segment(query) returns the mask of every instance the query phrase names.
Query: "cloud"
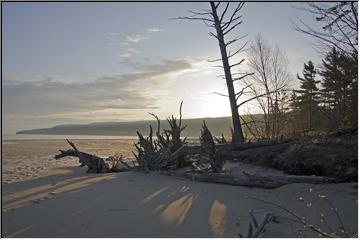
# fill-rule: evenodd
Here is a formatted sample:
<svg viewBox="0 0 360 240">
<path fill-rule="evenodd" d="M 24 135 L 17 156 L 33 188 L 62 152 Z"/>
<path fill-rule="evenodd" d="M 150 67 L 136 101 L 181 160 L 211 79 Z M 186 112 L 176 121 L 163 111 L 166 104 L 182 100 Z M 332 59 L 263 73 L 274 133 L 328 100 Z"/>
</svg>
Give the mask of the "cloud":
<svg viewBox="0 0 360 240">
<path fill-rule="evenodd" d="M 56 118 L 65 119 L 79 119 L 83 120 L 96 121 L 100 119 L 111 119 L 116 120 L 121 114 L 140 114 L 147 111 L 145 109 L 153 109 L 158 107 L 157 93 L 163 89 L 171 86 L 174 75 L 179 72 L 193 67 L 192 63 L 184 59 L 172 60 L 164 59 L 157 62 L 149 64 L 140 63 L 133 72 L 121 74 L 103 76 L 91 81 L 73 82 L 58 80 L 55 78 L 47 79 L 43 79 L 36 81 L 3 81 L 3 100 L 4 114 L 8 116 L 16 115 L 19 121 L 24 121 L 27 115 L 35 118 L 47 118 L 55 120 Z M 16 118 L 11 121 L 16 125 Z M 105 117 L 100 114 L 107 114 Z"/>
<path fill-rule="evenodd" d="M 120 34 L 117 32 L 110 32 L 108 35 L 112 37 L 118 36 Z"/>
<path fill-rule="evenodd" d="M 123 53 L 125 54 L 120 54 L 119 57 L 124 58 L 128 58 L 132 56 L 132 54 L 128 53 Z"/>
<path fill-rule="evenodd" d="M 143 36 L 139 34 L 134 34 L 136 35 L 132 35 L 126 36 L 126 42 L 131 43 L 138 43 L 142 41 L 143 41 L 148 38 L 147 36 Z"/>
<path fill-rule="evenodd" d="M 139 53 L 139 51 L 133 48 L 128 48 L 126 52 L 118 55 L 120 57 L 120 61 L 117 63 L 122 64 L 123 64 L 127 65 L 131 63 L 132 62 L 134 61 L 131 59 L 135 54 Z"/>
<path fill-rule="evenodd" d="M 132 48 L 128 48 L 127 51 L 130 53 L 135 54 L 140 52 L 136 49 Z"/>
<path fill-rule="evenodd" d="M 145 30 L 147 31 L 146 32 L 150 33 L 154 33 L 162 31 L 158 28 L 149 28 Z"/>
<path fill-rule="evenodd" d="M 162 30 L 156 27 L 152 27 L 141 31 L 142 32 L 141 34 L 139 33 L 131 35 L 127 35 L 123 41 L 118 44 L 122 46 L 127 46 L 127 45 L 141 42 L 147 39 L 149 39 L 151 34 L 156 33 L 161 31 Z M 113 32 L 109 33 L 109 35 L 113 40 L 120 35 L 118 32 Z"/>
</svg>

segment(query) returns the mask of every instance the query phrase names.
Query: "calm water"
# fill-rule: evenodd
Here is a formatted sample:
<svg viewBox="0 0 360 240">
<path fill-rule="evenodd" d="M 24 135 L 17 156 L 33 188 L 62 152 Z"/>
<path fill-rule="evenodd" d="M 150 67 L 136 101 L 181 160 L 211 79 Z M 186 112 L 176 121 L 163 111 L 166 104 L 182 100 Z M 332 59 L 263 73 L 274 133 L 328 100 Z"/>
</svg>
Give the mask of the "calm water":
<svg viewBox="0 0 360 240">
<path fill-rule="evenodd" d="M 45 140 L 49 139 L 51 140 L 72 139 L 119 139 L 130 140 L 137 139 L 137 136 L 112 136 L 92 135 L 51 135 L 31 134 L 15 134 L 11 135 L 2 135 L 2 139 L 5 140 Z"/>
</svg>

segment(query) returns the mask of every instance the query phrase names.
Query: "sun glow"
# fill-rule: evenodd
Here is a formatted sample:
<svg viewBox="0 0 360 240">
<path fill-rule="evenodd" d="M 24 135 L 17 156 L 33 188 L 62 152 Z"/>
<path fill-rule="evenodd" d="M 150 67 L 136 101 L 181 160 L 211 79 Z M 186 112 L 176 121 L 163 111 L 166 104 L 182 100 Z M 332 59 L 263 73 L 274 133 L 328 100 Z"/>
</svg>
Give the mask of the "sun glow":
<svg viewBox="0 0 360 240">
<path fill-rule="evenodd" d="M 231 114 L 228 98 L 220 96 L 215 94 L 210 94 L 209 92 L 206 97 L 202 99 L 199 103 L 193 106 L 195 108 L 190 111 L 194 114 L 196 114 L 197 115 L 192 117 L 217 117 L 230 116 Z"/>
</svg>

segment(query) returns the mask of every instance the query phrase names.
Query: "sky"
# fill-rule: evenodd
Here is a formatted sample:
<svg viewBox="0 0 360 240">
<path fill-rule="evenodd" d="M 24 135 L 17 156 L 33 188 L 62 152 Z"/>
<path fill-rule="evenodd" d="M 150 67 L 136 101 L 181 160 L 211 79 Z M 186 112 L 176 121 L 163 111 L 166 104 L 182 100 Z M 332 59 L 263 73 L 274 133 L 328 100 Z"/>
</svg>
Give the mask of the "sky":
<svg viewBox="0 0 360 240">
<path fill-rule="evenodd" d="M 8 2 L 2 4 L 2 42 L 3 58 L 2 66 L 3 134 L 11 134 L 19 130 L 50 127 L 59 124 L 102 122 L 113 122 L 152 119 L 148 112 L 153 112 L 161 118 L 178 113 L 179 104 L 183 99 L 183 118 L 230 116 L 230 109 L 228 99 L 212 93 L 217 92 L 226 93 L 225 80 L 217 77 L 223 71 L 207 61 L 219 57 L 218 43 L 215 38 L 208 36 L 211 29 L 201 22 L 184 20 L 172 20 L 172 18 L 189 15 L 188 10 L 209 9 L 208 3 L 194 3 L 188 2 L 178 3 L 125 3 L 121 2 L 107 3 L 72 3 L 42 3 Z M 311 16 L 293 7 L 296 3 L 255 3 L 246 3 L 241 12 L 244 21 L 235 31 L 239 34 L 247 34 L 247 40 L 251 41 L 259 32 L 269 44 L 278 45 L 288 58 L 290 75 L 295 79 L 296 73 L 302 73 L 303 64 L 309 60 L 319 63 L 321 58 L 314 48 L 314 40 L 293 30 L 290 18 L 300 17 L 311 25 L 315 23 Z M 246 69 L 246 62 L 239 68 Z M 246 51 L 241 57 L 246 57 Z"/>
</svg>

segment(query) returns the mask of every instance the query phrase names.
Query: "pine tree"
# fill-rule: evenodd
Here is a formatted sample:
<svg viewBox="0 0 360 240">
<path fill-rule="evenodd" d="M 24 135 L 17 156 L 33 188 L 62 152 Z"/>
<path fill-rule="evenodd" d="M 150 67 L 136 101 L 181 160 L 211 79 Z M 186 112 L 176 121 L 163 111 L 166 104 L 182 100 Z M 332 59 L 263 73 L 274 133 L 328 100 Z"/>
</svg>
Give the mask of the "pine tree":
<svg viewBox="0 0 360 240">
<path fill-rule="evenodd" d="M 327 113 L 329 117 L 330 128 L 337 128 L 337 129 L 351 125 L 357 125 L 357 57 L 355 58 L 351 56 L 345 55 L 333 48 L 322 61 L 323 65 L 323 70 L 319 73 L 323 77 L 322 82 L 322 93 Z"/>
<path fill-rule="evenodd" d="M 315 80 L 316 70 L 312 61 L 308 61 L 310 62 L 304 64 L 303 77 L 297 76 L 300 81 L 300 90 L 296 90 L 297 96 L 297 104 L 302 116 L 303 116 L 305 121 L 307 130 L 313 129 L 314 125 L 314 118 L 317 114 L 318 110 L 319 98 L 319 90 L 316 85 L 321 81 Z"/>
</svg>

